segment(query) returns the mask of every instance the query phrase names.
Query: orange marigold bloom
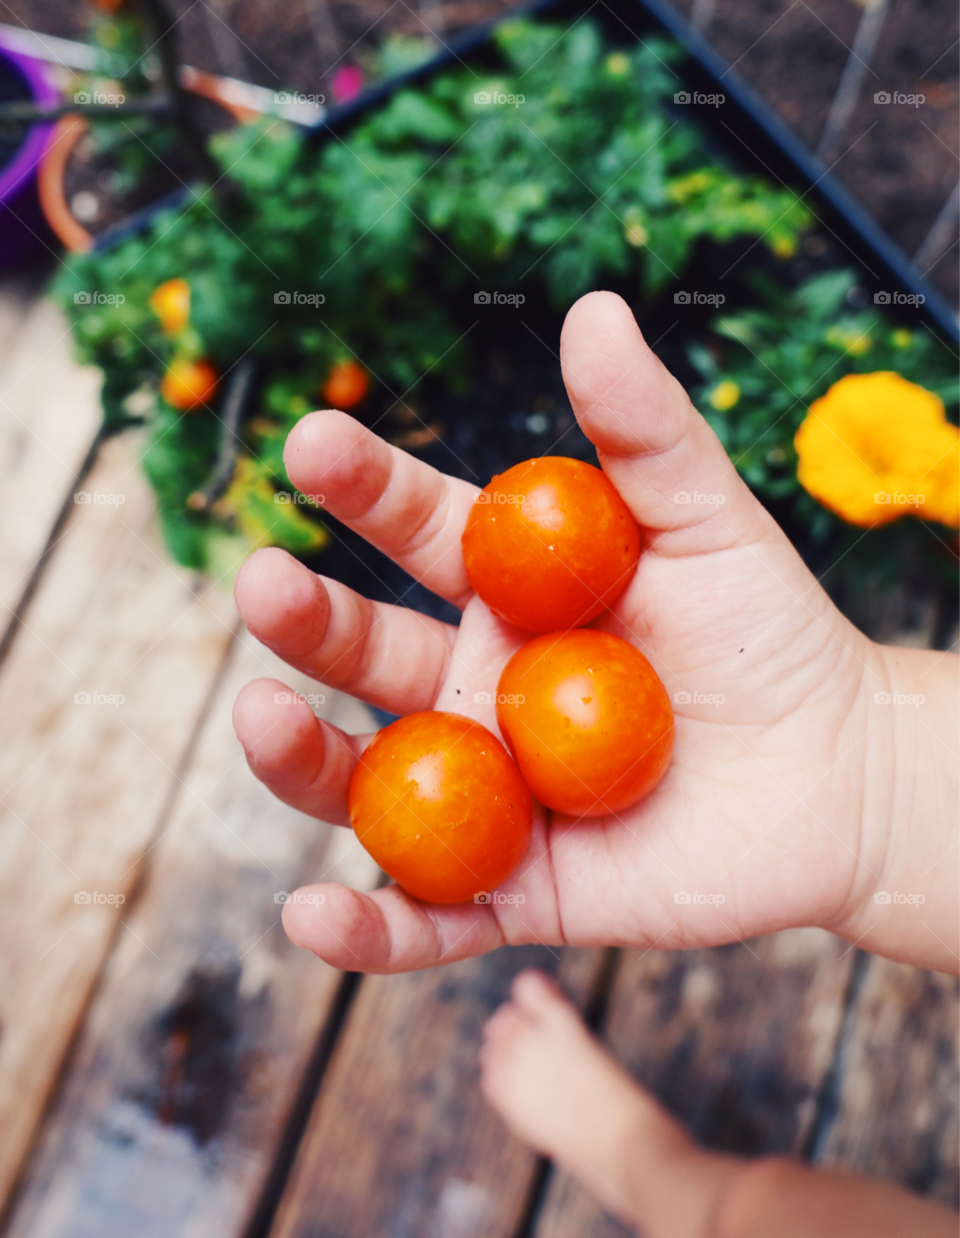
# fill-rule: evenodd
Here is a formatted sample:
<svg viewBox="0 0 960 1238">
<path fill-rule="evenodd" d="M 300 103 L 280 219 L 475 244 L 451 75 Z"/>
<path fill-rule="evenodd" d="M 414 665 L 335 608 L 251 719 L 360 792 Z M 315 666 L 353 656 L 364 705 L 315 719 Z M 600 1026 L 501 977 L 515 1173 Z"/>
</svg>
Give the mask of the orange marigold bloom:
<svg viewBox="0 0 960 1238">
<path fill-rule="evenodd" d="M 960 431 L 946 420 L 942 402 L 935 394 L 891 371 L 845 375 L 811 406 L 793 441 L 798 454 L 798 480 L 811 495 L 846 521 L 864 527 L 888 523 L 909 513 L 953 527 L 960 525 Z"/>
<path fill-rule="evenodd" d="M 190 301 L 190 286 L 186 280 L 178 277 L 169 280 L 157 287 L 149 298 L 149 305 L 160 320 L 162 330 L 167 334 L 174 335 L 185 329 L 189 323 Z"/>
</svg>

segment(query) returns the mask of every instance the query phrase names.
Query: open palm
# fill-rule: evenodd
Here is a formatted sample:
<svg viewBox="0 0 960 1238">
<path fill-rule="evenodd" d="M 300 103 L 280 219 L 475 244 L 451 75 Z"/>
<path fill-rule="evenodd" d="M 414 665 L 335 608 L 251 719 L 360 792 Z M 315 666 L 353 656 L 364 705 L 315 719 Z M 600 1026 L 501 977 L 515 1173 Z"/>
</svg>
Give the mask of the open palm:
<svg viewBox="0 0 960 1238">
<path fill-rule="evenodd" d="M 462 958 L 508 942 L 685 946 L 716 944 L 797 924 L 824 924 L 852 937 L 882 870 L 887 840 L 862 824 L 876 723 L 872 695 L 887 686 L 885 663 L 875 647 L 838 613 L 783 534 L 741 481 L 709 428 L 644 341 L 625 303 L 611 293 L 593 293 L 569 311 L 560 346 L 565 382 L 580 425 L 597 447 L 602 466 L 644 530 L 645 549 L 633 580 L 615 606 L 592 625 L 625 637 L 649 657 L 676 705 L 676 743 L 672 766 L 650 797 L 616 816 L 579 822 L 536 807 L 530 852 L 500 892 L 524 896 L 494 905 L 428 906 L 391 887 L 367 895 L 326 884 L 323 903 L 287 905 L 283 920 L 290 937 L 340 968 L 394 972 Z M 237 604 L 251 631 L 290 664 L 324 682 L 398 714 L 433 708 L 462 712 L 497 731 L 493 705 L 474 703 L 475 693 L 493 692 L 504 663 L 528 636 L 495 618 L 468 586 L 459 541 L 477 487 L 438 473 L 388 445 L 342 413 L 324 411 L 301 420 L 287 442 L 289 476 L 305 494 L 323 494 L 326 508 L 464 613 L 458 629 L 405 609 L 368 602 L 337 582 L 319 578 L 280 550 L 259 551 L 237 579 Z M 260 680 L 248 685 L 236 702 L 235 724 L 253 770 L 282 800 L 326 820 L 346 824 L 346 789 L 353 766 L 369 737 L 351 737 L 316 719 L 305 703 L 277 703 L 278 681 Z"/>
</svg>

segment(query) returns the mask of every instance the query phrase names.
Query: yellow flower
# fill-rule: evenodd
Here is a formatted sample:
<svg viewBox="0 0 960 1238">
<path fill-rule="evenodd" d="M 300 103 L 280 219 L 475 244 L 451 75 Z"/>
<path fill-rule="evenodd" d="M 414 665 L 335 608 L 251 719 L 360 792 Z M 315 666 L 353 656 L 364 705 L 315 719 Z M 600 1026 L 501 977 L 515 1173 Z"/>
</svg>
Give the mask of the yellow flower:
<svg viewBox="0 0 960 1238">
<path fill-rule="evenodd" d="M 709 401 L 712 406 L 719 411 L 727 411 L 732 408 L 738 403 L 741 394 L 739 386 L 731 380 L 724 380 L 719 383 L 709 395 Z"/>
<path fill-rule="evenodd" d="M 824 338 L 826 342 L 853 356 L 861 356 L 870 350 L 872 346 L 872 340 L 868 332 L 849 326 L 836 325 L 829 328 Z"/>
<path fill-rule="evenodd" d="M 795 238 L 787 236 L 780 236 L 774 239 L 772 245 L 772 249 L 775 255 L 782 259 L 788 259 L 794 256 L 797 248 L 797 243 Z"/>
<path fill-rule="evenodd" d="M 907 329 L 901 328 L 892 332 L 890 339 L 891 344 L 898 349 L 905 349 L 912 345 L 914 337 L 913 333 Z"/>
<path fill-rule="evenodd" d="M 946 420 L 942 402 L 936 395 L 890 371 L 872 373 L 848 375 L 834 384 L 826 394 L 812 404 L 793 441 L 799 458 L 798 479 L 810 494 L 849 523 L 865 527 L 888 523 L 908 513 L 956 527 L 960 522 L 960 431 Z"/>
<path fill-rule="evenodd" d="M 630 60 L 624 53 L 614 53 L 607 58 L 605 65 L 607 72 L 613 76 L 618 77 L 626 76 L 629 72 L 630 68 Z"/>
<path fill-rule="evenodd" d="M 624 217 L 625 231 L 625 240 L 633 247 L 643 247 L 649 238 L 649 232 L 644 224 L 642 212 L 636 207 L 630 207 Z"/>
</svg>

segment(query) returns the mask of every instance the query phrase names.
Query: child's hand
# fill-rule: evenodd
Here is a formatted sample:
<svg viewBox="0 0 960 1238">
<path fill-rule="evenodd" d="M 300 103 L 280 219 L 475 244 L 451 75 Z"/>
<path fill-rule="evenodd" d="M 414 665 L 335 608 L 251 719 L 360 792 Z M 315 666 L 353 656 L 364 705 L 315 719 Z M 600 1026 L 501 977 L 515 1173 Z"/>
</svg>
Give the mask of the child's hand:
<svg viewBox="0 0 960 1238">
<path fill-rule="evenodd" d="M 524 901 L 442 907 L 419 904 L 394 887 L 366 895 L 328 884 L 323 905 L 289 904 L 283 922 L 292 939 L 343 969 L 391 972 L 446 962 L 512 943 L 686 947 L 717 944 L 795 925 L 822 925 L 875 951 L 948 970 L 956 967 L 956 857 L 949 851 L 957 801 L 954 761 L 956 660 L 953 656 L 877 647 L 839 614 L 776 524 L 740 480 L 711 430 L 645 343 L 624 301 L 609 293 L 593 293 L 572 307 L 563 329 L 561 353 L 565 382 L 580 425 L 598 449 L 602 466 L 646 532 L 646 547 L 633 581 L 599 626 L 632 640 L 650 659 L 677 704 L 674 762 L 654 794 L 618 816 L 579 823 L 536 808 L 532 847 L 501 892 Z M 495 618 L 468 587 L 459 541 L 476 487 L 442 475 L 382 441 L 339 412 L 304 417 L 288 439 L 285 457 L 290 477 L 302 492 L 324 494 L 326 509 L 464 612 L 459 630 L 405 609 L 371 603 L 274 549 L 256 553 L 239 575 L 235 597 L 253 634 L 302 672 L 398 714 L 433 708 L 463 712 L 497 730 L 493 705 L 474 704 L 475 692 L 494 692 L 500 670 L 526 636 Z M 253 771 L 283 800 L 318 817 L 345 824 L 348 777 L 369 737 L 350 737 L 315 719 L 307 704 L 276 704 L 277 680 L 250 683 L 236 703 L 235 724 Z M 921 708 L 875 704 L 876 692 L 923 693 Z M 880 891 L 923 896 L 924 903 L 874 902 Z"/>
</svg>

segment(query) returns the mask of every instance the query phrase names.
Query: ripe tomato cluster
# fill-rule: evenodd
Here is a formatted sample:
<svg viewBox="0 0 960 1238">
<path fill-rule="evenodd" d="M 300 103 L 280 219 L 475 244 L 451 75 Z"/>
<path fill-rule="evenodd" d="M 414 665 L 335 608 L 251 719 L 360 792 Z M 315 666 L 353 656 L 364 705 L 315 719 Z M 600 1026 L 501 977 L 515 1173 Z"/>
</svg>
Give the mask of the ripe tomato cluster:
<svg viewBox="0 0 960 1238">
<path fill-rule="evenodd" d="M 527 849 L 532 821 L 531 793 L 548 808 L 578 818 L 617 814 L 654 789 L 669 764 L 674 738 L 673 712 L 665 689 L 650 663 L 635 647 L 619 637 L 582 626 L 610 608 L 629 583 L 640 555 L 640 527 L 602 471 L 574 459 L 548 457 L 527 461 L 494 478 L 475 500 L 461 541 L 470 584 L 495 615 L 532 635 L 507 663 L 498 682 L 496 715 L 510 752 L 486 728 L 459 715 L 430 711 L 405 717 L 379 733 L 358 762 L 349 789 L 349 813 L 359 839 L 386 872 L 415 898 L 453 904 L 491 891 L 513 871 Z"/>
</svg>

